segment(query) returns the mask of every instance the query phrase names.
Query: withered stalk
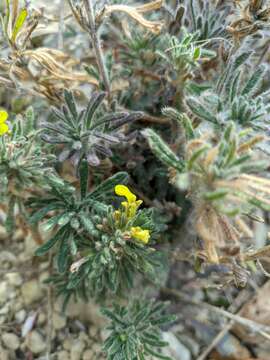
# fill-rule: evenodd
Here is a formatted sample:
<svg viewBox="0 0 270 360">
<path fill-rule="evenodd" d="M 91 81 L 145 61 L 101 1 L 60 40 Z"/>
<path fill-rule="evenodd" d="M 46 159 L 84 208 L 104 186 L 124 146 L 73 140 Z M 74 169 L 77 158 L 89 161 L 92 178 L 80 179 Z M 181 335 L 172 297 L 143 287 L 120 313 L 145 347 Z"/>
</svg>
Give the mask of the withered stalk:
<svg viewBox="0 0 270 360">
<path fill-rule="evenodd" d="M 96 27 L 94 10 L 92 0 L 83 0 L 86 12 L 86 14 L 88 21 L 89 27 L 88 31 L 91 38 L 95 54 L 98 67 L 104 83 L 106 90 L 108 94 L 108 98 L 110 99 L 111 95 L 110 85 L 106 68 L 105 64 L 99 36 L 98 36 Z"/>
</svg>

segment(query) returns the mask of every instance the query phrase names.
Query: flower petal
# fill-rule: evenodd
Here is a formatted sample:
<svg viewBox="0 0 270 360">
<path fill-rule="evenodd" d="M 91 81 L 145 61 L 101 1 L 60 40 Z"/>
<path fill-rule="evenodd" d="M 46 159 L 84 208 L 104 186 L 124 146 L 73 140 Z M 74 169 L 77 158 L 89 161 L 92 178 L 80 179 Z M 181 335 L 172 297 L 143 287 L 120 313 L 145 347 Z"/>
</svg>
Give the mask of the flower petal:
<svg viewBox="0 0 270 360">
<path fill-rule="evenodd" d="M 4 110 L 0 110 L 0 124 L 6 123 L 5 122 L 8 118 L 8 113 Z"/>
<path fill-rule="evenodd" d="M 127 199 L 128 203 L 132 203 L 136 201 L 136 196 L 129 190 L 127 186 L 118 184 L 120 185 L 118 185 L 115 186 L 115 191 L 116 195 L 125 197 Z"/>
<path fill-rule="evenodd" d="M 131 227 L 131 236 L 136 239 L 146 244 L 149 242 L 150 236 L 150 232 L 149 230 L 145 230 L 140 227 Z"/>
<path fill-rule="evenodd" d="M 0 123 L 0 136 L 1 136 L 9 132 L 9 128 L 7 124 L 4 123 Z"/>
</svg>

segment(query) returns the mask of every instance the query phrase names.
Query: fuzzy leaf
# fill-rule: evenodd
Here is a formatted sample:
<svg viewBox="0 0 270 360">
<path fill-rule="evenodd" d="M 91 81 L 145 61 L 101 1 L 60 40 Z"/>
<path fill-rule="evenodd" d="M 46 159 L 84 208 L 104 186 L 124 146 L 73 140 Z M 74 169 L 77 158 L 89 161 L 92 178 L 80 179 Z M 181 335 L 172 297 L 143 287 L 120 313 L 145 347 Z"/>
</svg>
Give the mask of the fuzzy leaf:
<svg viewBox="0 0 270 360">
<path fill-rule="evenodd" d="M 176 169 L 181 173 L 184 168 L 184 164 L 163 141 L 160 136 L 151 129 L 145 129 L 142 133 L 147 139 L 149 143 L 151 149 L 158 158 L 165 164 L 170 167 L 172 167 Z"/>
<path fill-rule="evenodd" d="M 36 250 L 35 253 L 36 256 L 42 256 L 50 250 L 57 242 L 58 241 L 65 237 L 66 232 L 66 228 L 64 227 L 63 227 L 58 230 L 58 231 L 52 238 L 43 245 Z"/>
<path fill-rule="evenodd" d="M 197 99 L 193 98 L 189 98 L 188 100 L 187 98 L 187 104 L 193 113 L 199 117 L 201 119 L 203 119 L 213 123 L 217 123 L 217 121 L 216 117 L 211 114 L 202 103 L 200 103 Z"/>
</svg>

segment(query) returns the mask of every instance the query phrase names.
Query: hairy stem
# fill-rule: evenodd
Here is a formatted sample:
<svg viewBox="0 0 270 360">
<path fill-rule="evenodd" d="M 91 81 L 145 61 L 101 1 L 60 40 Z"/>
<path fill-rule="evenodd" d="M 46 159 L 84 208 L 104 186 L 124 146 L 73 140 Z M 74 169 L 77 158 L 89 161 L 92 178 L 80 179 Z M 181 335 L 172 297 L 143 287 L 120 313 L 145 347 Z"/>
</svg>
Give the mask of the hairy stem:
<svg viewBox="0 0 270 360">
<path fill-rule="evenodd" d="M 111 95 L 110 84 L 109 82 L 107 70 L 105 65 L 104 58 L 102 50 L 99 36 L 98 36 L 96 27 L 94 10 L 92 0 L 83 0 L 86 11 L 87 19 L 89 24 L 89 28 L 88 32 L 89 32 L 94 50 L 99 71 L 102 77 L 105 88 L 108 94 L 108 98 L 110 99 Z"/>
</svg>

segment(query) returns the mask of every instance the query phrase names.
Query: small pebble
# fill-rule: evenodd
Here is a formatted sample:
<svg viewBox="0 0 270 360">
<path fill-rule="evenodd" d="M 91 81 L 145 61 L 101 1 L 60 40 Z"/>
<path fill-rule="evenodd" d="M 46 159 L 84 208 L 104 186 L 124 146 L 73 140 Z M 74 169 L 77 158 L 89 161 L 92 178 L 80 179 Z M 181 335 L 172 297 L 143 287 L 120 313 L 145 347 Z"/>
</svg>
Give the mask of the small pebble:
<svg viewBox="0 0 270 360">
<path fill-rule="evenodd" d="M 69 352 L 68 352 L 64 350 L 60 351 L 59 351 L 57 355 L 57 360 L 69 360 L 70 358 Z"/>
<path fill-rule="evenodd" d="M 26 313 L 25 309 L 23 309 L 19 310 L 17 313 L 16 311 L 15 318 L 16 322 L 20 324 L 24 322 L 22 321 L 24 321 L 26 317 Z"/>
<path fill-rule="evenodd" d="M 82 353 L 85 348 L 85 342 L 84 342 L 80 340 L 75 340 L 72 345 L 71 348 L 71 360 L 80 360 L 81 358 Z"/>
<path fill-rule="evenodd" d="M 90 349 L 88 349 L 84 351 L 82 358 L 84 360 L 88 360 L 93 359 L 93 355 L 94 355 L 92 350 Z"/>
<path fill-rule="evenodd" d="M 27 282 L 26 282 L 22 285 L 21 290 L 23 299 L 25 304 L 28 305 L 32 304 L 34 302 L 39 300 L 43 297 L 43 293 L 40 285 L 38 281 L 36 280 L 32 280 Z"/>
<path fill-rule="evenodd" d="M 6 333 L 2 334 L 2 339 L 4 346 L 8 349 L 12 350 L 16 350 L 18 349 L 20 345 L 20 341 L 18 336 L 12 333 Z"/>
<path fill-rule="evenodd" d="M 65 327 L 66 325 L 66 317 L 64 316 L 62 316 L 56 312 L 54 312 L 53 315 L 52 322 L 53 320 L 53 325 L 55 330 L 59 330 Z"/>
<path fill-rule="evenodd" d="M 43 352 L 46 348 L 46 342 L 44 338 L 36 331 L 31 331 L 27 336 L 26 343 L 30 350 L 35 354 L 39 354 Z"/>
<path fill-rule="evenodd" d="M 14 272 L 6 274 L 6 278 L 9 284 L 10 284 L 15 287 L 20 286 L 23 282 L 22 276 L 17 272 Z"/>
<path fill-rule="evenodd" d="M 8 299 L 9 295 L 9 290 L 10 292 L 9 287 L 7 281 L 4 281 L 0 283 L 0 304 L 4 304 Z"/>
</svg>

